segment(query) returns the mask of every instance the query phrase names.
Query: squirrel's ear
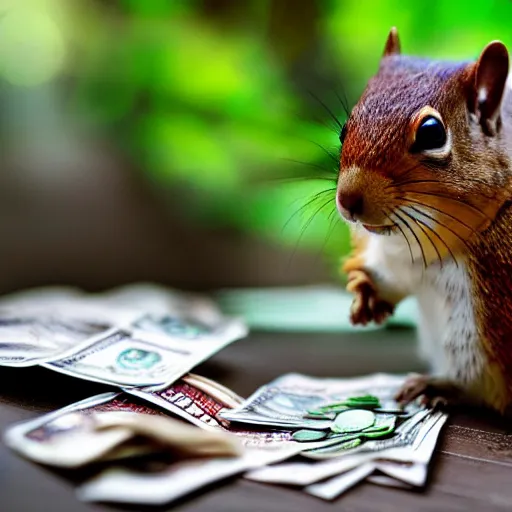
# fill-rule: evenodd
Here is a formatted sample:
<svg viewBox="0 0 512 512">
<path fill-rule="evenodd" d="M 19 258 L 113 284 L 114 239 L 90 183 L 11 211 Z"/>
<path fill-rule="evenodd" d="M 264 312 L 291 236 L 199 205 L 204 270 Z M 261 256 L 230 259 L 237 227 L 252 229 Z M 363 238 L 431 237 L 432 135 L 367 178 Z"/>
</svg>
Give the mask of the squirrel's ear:
<svg viewBox="0 0 512 512">
<path fill-rule="evenodd" d="M 490 135 L 495 135 L 498 130 L 500 115 L 500 107 L 508 75 L 509 67 L 509 57 L 507 49 L 503 43 L 499 41 L 493 41 L 486 46 L 482 52 L 476 64 L 474 72 L 474 111 L 484 132 Z"/>
<path fill-rule="evenodd" d="M 401 53 L 400 42 L 398 34 L 396 27 L 392 27 L 388 36 L 383 54 L 383 57 L 394 55 L 398 55 Z"/>
</svg>

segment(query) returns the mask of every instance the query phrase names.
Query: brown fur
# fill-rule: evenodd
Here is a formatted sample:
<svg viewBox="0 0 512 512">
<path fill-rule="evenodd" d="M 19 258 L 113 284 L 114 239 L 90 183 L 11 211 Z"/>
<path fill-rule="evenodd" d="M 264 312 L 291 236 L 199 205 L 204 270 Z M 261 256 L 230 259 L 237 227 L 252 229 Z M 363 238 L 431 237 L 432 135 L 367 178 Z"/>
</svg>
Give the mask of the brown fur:
<svg viewBox="0 0 512 512">
<path fill-rule="evenodd" d="M 496 408 L 503 411 L 507 404 L 512 401 L 512 203 L 507 202 L 502 209 L 490 227 L 472 242 L 468 255 L 469 269 L 474 289 L 475 307 L 478 329 L 490 363 L 487 378 L 491 382 L 486 385 L 487 390 L 493 386 L 493 382 L 498 383 L 498 388 L 505 388 L 502 393 L 497 393 L 490 398 Z"/>
<path fill-rule="evenodd" d="M 488 104 L 478 105 L 475 84 L 477 80 L 492 80 L 493 76 L 478 75 L 480 62 L 438 62 L 398 55 L 400 46 L 395 30 L 388 39 L 378 72 L 370 81 L 347 121 L 345 138 L 342 148 L 337 194 L 362 194 L 365 206 L 357 221 L 371 226 L 392 225 L 395 232 L 399 223 L 403 235 L 413 244 L 420 243 L 426 265 L 449 258 L 461 259 L 467 265 L 474 297 L 474 309 L 479 336 L 487 354 L 489 364 L 480 382 L 471 383 L 468 390 L 487 397 L 492 406 L 502 412 L 512 400 L 512 100 L 502 105 L 496 116 L 492 114 L 492 101 L 499 101 L 499 86 L 502 76 L 496 76 L 496 88 L 490 92 Z M 424 111 L 438 113 L 443 123 L 452 132 L 452 150 L 448 157 L 437 162 L 410 151 L 411 143 Z M 366 323 L 367 319 L 361 311 L 371 300 L 380 300 L 373 278 L 364 267 L 362 254 L 366 247 L 365 235 L 358 234 L 353 237 L 354 252 L 342 267 L 349 276 L 348 289 L 356 294 L 355 303 Z M 433 228 L 398 213 L 404 208 L 422 208 L 437 218 Z M 496 44 L 491 51 L 498 55 L 505 50 Z M 503 75 L 503 65 L 496 73 Z"/>
<path fill-rule="evenodd" d="M 389 297 L 383 297 L 378 294 L 378 286 L 374 281 L 374 277 L 370 275 L 365 268 L 363 254 L 367 247 L 368 235 L 361 232 L 357 233 L 353 231 L 352 238 L 353 252 L 343 261 L 341 271 L 348 276 L 346 289 L 355 296 L 351 307 L 350 316 L 352 323 L 365 325 L 373 320 L 379 324 L 383 323 L 393 312 L 395 306 L 398 301 L 391 301 Z"/>
<path fill-rule="evenodd" d="M 358 270 L 364 268 L 364 260 L 362 255 L 367 246 L 368 240 L 367 234 L 352 232 L 351 238 L 352 242 L 353 249 L 351 255 L 343 261 L 341 269 L 343 273 L 350 273 L 351 271 Z"/>
<path fill-rule="evenodd" d="M 371 206 L 365 213 L 364 220 L 373 225 L 386 223 L 386 212 L 406 203 L 410 199 L 445 213 L 442 222 L 447 228 L 438 225 L 439 233 L 455 251 L 463 243 L 451 230 L 457 231 L 466 241 L 474 233 L 488 226 L 503 202 L 511 181 L 509 159 L 507 154 L 485 140 L 473 138 L 467 120 L 467 100 L 465 91 L 469 75 L 467 64 L 435 63 L 427 69 L 427 62 L 400 56 L 391 56 L 383 59 L 378 73 L 370 82 L 347 122 L 346 135 L 342 150 L 339 189 L 342 193 L 363 192 Z M 418 156 L 409 154 L 410 130 L 411 118 L 427 105 L 437 109 L 453 133 L 453 153 L 446 163 L 436 166 Z M 446 256 L 447 248 L 438 241 L 438 247 Z M 482 168 L 493 170 L 482 174 Z M 425 243 L 428 237 L 422 234 Z"/>
</svg>

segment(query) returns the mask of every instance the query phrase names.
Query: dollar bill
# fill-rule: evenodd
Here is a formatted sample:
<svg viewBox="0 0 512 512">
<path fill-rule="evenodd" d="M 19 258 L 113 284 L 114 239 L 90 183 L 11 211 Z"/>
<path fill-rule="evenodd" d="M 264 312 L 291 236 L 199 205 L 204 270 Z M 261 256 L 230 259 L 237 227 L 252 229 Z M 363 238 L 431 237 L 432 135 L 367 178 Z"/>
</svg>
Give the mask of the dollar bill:
<svg viewBox="0 0 512 512">
<path fill-rule="evenodd" d="M 124 309 L 138 309 L 141 313 L 140 317 L 131 324 L 130 328 L 135 335 L 152 333 L 162 335 L 167 338 L 204 340 L 211 338 L 235 337 L 245 335 L 247 331 L 246 327 L 241 328 L 241 322 L 225 316 L 210 298 L 201 295 L 183 292 L 148 283 L 141 283 L 114 289 L 107 293 L 95 296 L 91 299 L 108 307 Z"/>
<path fill-rule="evenodd" d="M 392 449 L 387 452 L 383 452 L 378 458 L 364 462 L 357 468 L 351 469 L 325 481 L 309 485 L 304 488 L 305 492 L 326 500 L 332 500 L 340 496 L 352 487 L 368 477 L 368 481 L 381 485 L 408 489 L 417 487 L 421 487 L 425 485 L 428 473 L 428 465 L 433 454 L 439 434 L 447 419 L 446 415 L 441 413 L 432 413 L 419 428 L 413 444 L 397 449 Z M 381 475 L 374 475 L 375 471 L 380 471 Z"/>
<path fill-rule="evenodd" d="M 218 306 L 211 298 L 199 294 L 180 291 L 154 283 L 137 283 L 119 287 L 99 294 L 90 294 L 91 301 L 98 302 L 107 307 L 116 307 L 140 310 L 153 315 L 165 315 L 171 313 L 181 318 L 191 318 L 209 326 L 215 326 L 221 323 L 225 318 Z"/>
<path fill-rule="evenodd" d="M 447 418 L 447 414 L 412 405 L 393 435 L 387 438 L 369 440 L 357 446 L 347 448 L 335 440 L 325 441 L 323 446 L 307 449 L 300 454 L 311 461 L 286 463 L 260 468 L 245 474 L 245 478 L 261 482 L 298 486 L 313 486 L 310 493 L 326 499 L 333 499 L 358 482 L 373 474 L 376 469 L 389 479 L 385 482 L 398 482 L 407 486 L 423 486 L 428 473 L 428 466 L 441 430 Z M 219 413 L 222 418 L 234 421 L 238 425 L 249 423 L 260 426 L 276 424 L 276 420 L 294 426 L 301 423 L 305 411 L 323 404 L 346 400 L 350 396 L 371 394 L 378 397 L 389 410 L 393 409 L 392 398 L 403 381 L 403 376 L 379 374 L 354 379 L 319 379 L 296 374 L 290 374 L 279 378 L 258 390 L 237 408 Z M 375 468 L 368 473 L 360 467 Z M 384 483 L 382 477 L 379 482 Z"/>
<path fill-rule="evenodd" d="M 395 448 L 409 447 L 416 440 L 419 435 L 421 426 L 425 421 L 429 422 L 430 412 L 428 409 L 422 409 L 417 412 L 398 426 L 392 436 L 387 438 L 369 440 L 357 446 L 347 449 L 336 443 L 334 438 L 328 445 L 318 448 L 307 450 L 302 454 L 306 457 L 319 460 L 339 457 L 340 455 L 344 455 L 356 453 L 370 453 L 377 454 Z"/>
<path fill-rule="evenodd" d="M 143 505 L 161 505 L 168 504 L 204 487 L 242 473 L 247 470 L 276 462 L 294 455 L 294 449 L 273 450 L 258 448 L 245 448 L 242 456 L 230 458 L 219 458 L 203 460 L 189 460 L 169 465 L 156 472 L 139 471 L 131 470 L 121 466 L 113 468 L 104 472 L 77 488 L 77 496 L 81 501 L 96 502 L 106 502 Z"/>
<path fill-rule="evenodd" d="M 233 437 L 204 431 L 179 420 L 172 418 L 163 411 L 146 405 L 123 393 L 105 393 L 79 402 L 29 421 L 17 424 L 9 428 L 4 435 L 4 442 L 12 449 L 21 455 L 38 463 L 59 467 L 77 467 L 101 461 L 110 461 L 160 453 L 167 451 L 182 456 L 234 456 L 240 453 L 239 445 Z"/>
<path fill-rule="evenodd" d="M 90 362 L 90 347 L 111 347 L 112 337 L 119 338 L 119 330 L 128 335 L 136 341 L 171 346 L 173 351 L 189 353 L 193 365 L 207 358 L 227 344 L 247 335 L 247 327 L 238 319 L 224 317 L 212 301 L 204 297 L 182 293 L 151 284 L 128 285 L 102 294 L 86 294 L 77 289 L 54 287 L 30 290 L 3 297 L 0 302 L 0 365 L 15 366 L 26 366 L 50 363 L 57 360 L 67 362 L 57 367 L 65 373 L 87 378 L 90 372 L 74 371 L 77 365 L 72 356 L 88 354 Z M 143 382 L 139 380 L 131 383 L 119 378 L 119 367 L 111 369 L 92 368 L 91 380 L 122 385 L 160 384 L 164 386 L 170 382 L 154 378 Z M 105 375 L 113 372 L 113 382 Z M 169 370 L 169 380 L 176 375 Z"/>
<path fill-rule="evenodd" d="M 441 412 L 431 413 L 427 419 L 419 425 L 413 442 L 408 446 L 402 448 L 402 450 L 407 452 L 401 460 L 396 450 L 392 450 L 387 458 L 382 458 L 377 461 L 377 469 L 383 474 L 408 486 L 417 487 L 423 487 L 426 483 L 428 475 L 428 468 L 431 460 L 441 432 L 448 418 L 446 414 Z"/>
<path fill-rule="evenodd" d="M 390 468 L 391 476 L 397 476 L 393 469 L 402 463 L 406 468 L 411 468 L 415 464 L 428 464 L 432 455 L 441 428 L 446 420 L 446 414 L 426 412 L 410 419 L 403 430 L 398 432 L 398 441 L 393 442 L 393 438 L 385 441 L 380 440 L 372 441 L 367 449 L 354 449 L 336 453 L 335 457 L 314 456 L 313 460 L 321 459 L 317 462 L 305 461 L 282 464 L 261 469 L 244 475 L 249 479 L 262 482 L 295 486 L 306 486 L 350 470 L 361 464 L 369 462 L 378 463 L 384 470 L 388 462 L 397 464 Z M 406 443 L 400 443 L 401 433 L 408 432 L 411 436 Z M 415 484 L 420 485 L 423 483 L 416 478 Z M 307 453 L 303 453 L 308 459 L 312 459 Z M 414 483 L 409 474 L 409 483 Z"/>
<path fill-rule="evenodd" d="M 190 457 L 227 457 L 241 454 L 240 446 L 237 438 L 220 432 L 208 432 L 169 416 L 143 415 L 136 413 L 121 411 L 123 412 L 103 412 L 95 414 L 96 426 L 96 431 L 113 430 L 128 428 L 136 438 L 143 438 L 155 446 L 170 451 L 175 455 Z"/>
<path fill-rule="evenodd" d="M 31 301 L 26 303 L 15 301 L 18 305 L 0 307 L 0 365 L 9 366 L 30 366 L 47 362 L 72 351 L 93 339 L 114 332 L 118 325 L 129 324 L 137 319 L 137 315 L 130 311 L 112 311 L 108 313 L 101 308 L 82 302 L 74 297 L 67 302 L 59 302 L 55 298 L 47 303 L 37 304 Z"/>
<path fill-rule="evenodd" d="M 392 404 L 394 395 L 405 377 L 383 374 L 375 374 L 369 376 L 345 379 L 321 379 L 298 374 L 287 374 L 260 388 L 237 408 L 222 413 L 223 418 L 232 422 L 272 427 L 311 428 L 315 426 L 322 428 L 327 422 L 305 417 L 308 411 L 329 403 L 342 401 L 355 395 L 370 394 L 378 397 L 383 404 Z M 412 403 L 404 412 L 410 415 L 417 411 L 418 407 Z M 400 408 L 395 403 L 394 408 Z"/>
<path fill-rule="evenodd" d="M 225 386 L 213 380 L 194 373 L 188 373 L 181 378 L 186 383 L 192 386 L 215 398 L 227 406 L 227 408 L 235 408 L 242 404 L 244 400 L 241 396 Z"/>
<path fill-rule="evenodd" d="M 204 429 L 214 431 L 221 431 L 236 436 L 245 447 L 254 448 L 276 449 L 285 448 L 294 453 L 300 453 L 306 448 L 304 444 L 293 440 L 293 429 L 262 429 L 258 430 L 232 424 L 223 418 L 225 412 L 242 403 L 242 399 L 237 395 L 227 388 L 208 379 L 192 374 L 188 375 L 164 389 L 144 388 L 127 388 L 126 392 L 160 407 Z M 324 447 L 331 442 L 330 441 L 321 441 L 308 443 L 307 448 L 312 449 Z"/>
<path fill-rule="evenodd" d="M 253 429 L 235 428 L 222 418 L 221 412 L 231 410 L 233 405 L 240 405 L 242 399 L 225 387 L 207 380 L 188 375 L 184 378 L 163 389 L 156 389 L 151 387 L 143 388 L 126 388 L 126 392 L 160 407 L 178 416 L 195 425 L 207 430 L 216 431 L 222 431 L 240 437 L 244 446 L 259 447 L 273 445 L 278 447 L 290 443 L 302 449 L 298 443 L 293 442 L 291 430 L 282 430 L 278 431 L 264 430 L 258 431 Z"/>
<path fill-rule="evenodd" d="M 110 332 L 105 336 L 100 336 L 63 358 L 41 364 L 46 368 L 83 379 L 124 387 L 139 386 L 166 386 L 206 359 L 246 333 L 244 325 L 234 320 L 230 330 L 226 331 L 224 336 L 217 336 L 193 338 L 186 337 L 176 338 L 157 333 L 138 330 L 136 336 L 132 330 L 126 329 Z"/>
<path fill-rule="evenodd" d="M 421 486 L 440 431 L 446 419 L 446 414 L 421 409 L 402 422 L 393 438 L 368 441 L 364 450 L 349 450 L 343 453 L 329 452 L 331 439 L 302 444 L 293 440 L 293 429 L 271 428 L 256 430 L 241 423 L 232 423 L 224 418 L 226 412 L 244 408 L 248 402 L 224 386 L 199 375 L 189 374 L 163 389 L 151 387 L 129 388 L 122 394 L 106 394 L 75 405 L 31 426 L 18 426 L 18 437 L 11 433 L 10 445 L 35 460 L 55 460 L 55 453 L 65 452 L 63 465 L 82 464 L 92 455 L 66 454 L 72 452 L 61 431 L 68 425 L 85 423 L 72 418 L 76 410 L 95 411 L 94 434 L 118 432 L 145 433 L 154 440 L 166 440 L 169 433 L 154 422 L 150 425 L 133 417 L 133 413 L 145 414 L 144 402 L 152 414 L 177 416 L 211 434 L 222 434 L 236 440 L 241 450 L 240 454 L 199 460 L 159 461 L 158 467 L 140 465 L 136 466 L 116 463 L 78 488 L 77 496 L 85 501 L 164 505 L 182 497 L 195 490 L 234 475 L 242 475 L 251 480 L 301 486 L 307 493 L 326 500 L 332 500 L 362 480 L 376 478 L 376 483 L 409 486 Z M 310 386 L 307 395 L 318 394 L 331 400 L 333 386 L 337 398 L 346 396 L 339 380 L 316 379 L 293 374 L 283 378 L 285 390 L 292 383 Z M 403 379 L 380 375 L 348 380 L 351 394 L 363 388 L 378 393 L 392 384 L 396 387 Z M 97 460 L 110 460 L 139 453 L 142 448 L 116 439 L 99 454 L 97 448 L 93 453 Z M 288 412 L 293 406 L 287 400 L 280 402 L 280 411 Z M 283 463 L 295 455 L 303 457 L 301 462 Z M 130 417 L 119 418 L 119 412 L 131 411 Z M 49 440 L 55 431 L 54 438 L 60 437 L 58 442 Z M 84 434 L 84 427 L 76 430 Z"/>
<path fill-rule="evenodd" d="M 323 482 L 310 485 L 304 488 L 304 492 L 327 501 L 331 501 L 341 496 L 349 490 L 364 481 L 383 486 L 411 490 L 413 487 L 403 482 L 384 475 L 375 474 L 375 471 L 379 469 L 377 464 L 371 462 L 367 462 L 348 471 L 338 475 Z"/>
<path fill-rule="evenodd" d="M 16 308 L 30 306 L 40 306 L 44 303 L 47 307 L 52 304 L 61 304 L 65 301 L 69 301 L 83 296 L 83 292 L 79 288 L 68 286 L 48 286 L 27 289 L 0 296 L 0 308 Z"/>
<path fill-rule="evenodd" d="M 78 297 L 56 290 L 49 292 L 41 292 L 41 298 L 38 302 L 32 294 L 20 294 L 8 301 L 4 298 L 0 305 L 0 365 L 9 366 L 29 366 L 52 360 L 59 355 L 96 336 L 113 330 L 114 324 L 112 316 L 106 316 L 103 310 L 83 304 L 79 307 Z M 137 318 L 132 315 L 131 320 Z"/>
<path fill-rule="evenodd" d="M 112 450 L 128 440 L 132 435 L 128 429 L 106 430 L 102 432 L 95 432 L 93 415 L 95 412 L 108 411 L 129 411 L 144 414 L 159 414 L 159 412 L 144 405 L 137 404 L 132 400 L 120 399 L 120 394 L 113 392 L 92 397 L 38 418 L 12 426 L 4 433 L 3 439 L 6 445 L 23 456 L 35 462 L 60 467 L 78 467 L 95 460 L 99 460 Z"/>
<path fill-rule="evenodd" d="M 233 475 L 244 473 L 248 470 L 285 460 L 301 452 L 304 448 L 303 444 L 292 441 L 292 430 L 268 431 L 259 431 L 234 427 L 220 417 L 219 413 L 242 403 L 242 399 L 228 389 L 218 384 L 198 376 L 188 375 L 165 389 L 156 390 L 149 388 L 129 388 L 127 392 L 150 402 L 208 431 L 223 432 L 237 438 L 243 447 L 241 456 L 231 459 L 220 458 L 202 462 L 185 462 L 168 466 L 155 473 L 131 470 L 125 467 L 117 467 L 102 473 L 85 484 L 78 490 L 78 495 L 81 500 L 139 504 L 162 504 L 169 503 L 195 490 Z M 321 441 L 310 445 L 317 448 L 323 445 Z"/>
<path fill-rule="evenodd" d="M 333 500 L 356 485 L 364 480 L 374 472 L 376 468 L 375 464 L 372 462 L 366 462 L 352 469 L 325 482 L 311 485 L 305 488 L 304 492 L 325 500 Z"/>
<path fill-rule="evenodd" d="M 367 482 L 377 485 L 385 487 L 389 487 L 399 489 L 412 490 L 415 488 L 410 485 L 385 475 L 377 474 L 370 474 L 366 479 Z"/>
<path fill-rule="evenodd" d="M 406 488 L 421 487 L 425 485 L 428 472 L 428 466 L 434 451 L 440 432 L 447 419 L 446 414 L 439 412 L 430 412 L 415 427 L 413 440 L 406 444 L 385 449 L 364 451 L 343 455 L 318 462 L 303 462 L 285 463 L 256 469 L 245 474 L 245 478 L 260 482 L 302 487 L 304 491 L 327 500 L 335 499 L 355 485 L 368 477 L 369 481 L 382 485 Z M 359 468 L 366 467 L 368 471 Z M 375 471 L 382 473 L 376 475 Z"/>
<path fill-rule="evenodd" d="M 302 486 L 343 473 L 351 476 L 350 483 L 371 474 L 365 468 L 363 476 L 361 467 L 375 464 L 375 453 L 371 451 L 364 454 L 356 454 L 320 462 L 304 462 L 303 476 L 298 478 L 297 464 L 276 464 L 304 451 L 306 445 L 293 441 L 291 429 L 251 429 L 242 424 L 233 424 L 224 418 L 232 409 L 243 408 L 246 402 L 226 388 L 201 377 L 194 384 L 194 376 L 188 376 L 165 389 L 131 388 L 127 392 L 150 402 L 206 430 L 226 432 L 239 438 L 244 448 L 243 456 L 230 460 L 218 459 L 202 463 L 196 462 L 170 465 L 155 473 L 151 473 L 118 467 L 99 475 L 80 488 L 78 495 L 82 500 L 139 504 L 162 504 L 171 502 L 196 489 L 236 474 L 255 475 L 282 467 L 282 475 L 286 474 L 289 481 L 299 480 Z M 403 380 L 378 375 L 376 379 L 372 378 L 359 379 L 357 383 L 352 379 L 349 394 L 363 383 L 365 388 L 375 389 L 392 384 L 396 388 Z M 321 467 L 322 475 L 317 471 L 316 478 L 305 479 L 305 475 L 313 468 L 317 469 L 321 465 L 330 466 L 328 471 Z M 307 444 L 308 449 L 319 449 L 326 446 L 325 440 Z M 272 481 L 272 479 L 252 478 L 261 481 Z M 290 408 L 285 400 L 284 411 Z M 330 399 L 332 395 L 319 393 Z M 300 382 L 309 382 L 309 377 Z M 343 390 L 337 390 L 341 397 Z M 338 381 L 335 386 L 341 387 Z"/>
</svg>

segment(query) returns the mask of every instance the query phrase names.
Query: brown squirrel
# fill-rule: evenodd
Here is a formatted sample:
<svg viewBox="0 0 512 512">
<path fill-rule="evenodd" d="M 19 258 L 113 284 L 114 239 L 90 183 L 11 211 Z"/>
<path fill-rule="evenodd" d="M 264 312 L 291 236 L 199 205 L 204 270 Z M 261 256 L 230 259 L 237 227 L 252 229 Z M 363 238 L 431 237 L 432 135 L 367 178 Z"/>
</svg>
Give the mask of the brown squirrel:
<svg viewBox="0 0 512 512">
<path fill-rule="evenodd" d="M 485 404 L 502 413 L 512 404 L 512 97 L 508 81 L 509 61 L 507 48 L 499 40 L 489 43 L 474 62 L 436 61 L 401 55 L 399 37 L 394 27 L 389 34 L 379 68 L 350 114 L 340 134 L 342 145 L 336 200 L 339 213 L 350 223 L 354 250 L 344 263 L 343 270 L 348 276 L 347 289 L 355 295 L 351 310 L 353 324 L 382 323 L 404 297 L 413 295 L 417 299 L 420 315 L 418 330 L 421 352 L 429 359 L 432 369 L 429 376 L 411 375 L 396 398 L 405 403 L 417 398 L 432 402 Z"/>
</svg>

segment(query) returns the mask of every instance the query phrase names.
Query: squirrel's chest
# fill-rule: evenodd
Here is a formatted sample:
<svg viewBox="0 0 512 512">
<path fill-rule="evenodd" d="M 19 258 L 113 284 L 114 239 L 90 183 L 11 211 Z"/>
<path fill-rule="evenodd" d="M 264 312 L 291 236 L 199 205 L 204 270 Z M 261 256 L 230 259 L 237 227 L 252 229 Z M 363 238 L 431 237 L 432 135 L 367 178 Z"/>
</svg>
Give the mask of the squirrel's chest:
<svg viewBox="0 0 512 512">
<path fill-rule="evenodd" d="M 475 311 L 473 284 L 465 261 L 461 259 L 458 264 L 450 260 L 444 260 L 442 265 L 433 263 L 426 270 L 421 263 L 421 256 L 415 255 L 418 263 L 412 266 L 407 246 L 398 238 L 369 237 L 367 265 L 374 269 L 383 281 L 393 283 L 393 287 L 405 296 L 412 295 L 417 299 L 419 310 L 419 326 L 418 330 L 421 354 L 430 362 L 432 372 L 447 377 L 466 386 L 475 385 L 480 379 L 486 365 L 485 355 L 479 333 Z"/>
<path fill-rule="evenodd" d="M 479 336 L 476 322 L 470 277 L 464 264 L 445 261 L 442 266 L 436 265 L 429 267 L 418 284 L 415 295 L 418 301 L 420 316 L 419 334 L 421 351 L 430 360 L 434 372 L 447 376 L 463 384 L 473 384 L 479 380 L 485 365 L 485 356 Z"/>
</svg>

